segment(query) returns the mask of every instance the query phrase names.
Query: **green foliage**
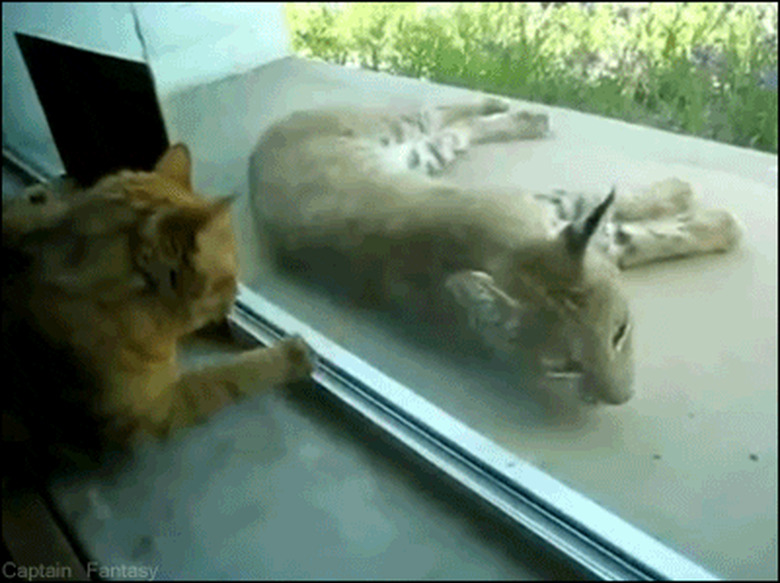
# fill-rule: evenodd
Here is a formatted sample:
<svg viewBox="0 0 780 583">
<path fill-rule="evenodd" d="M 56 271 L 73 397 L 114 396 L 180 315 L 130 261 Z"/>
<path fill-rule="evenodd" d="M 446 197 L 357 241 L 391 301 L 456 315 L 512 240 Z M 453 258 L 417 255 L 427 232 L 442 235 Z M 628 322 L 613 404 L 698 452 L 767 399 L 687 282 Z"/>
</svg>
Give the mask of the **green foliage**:
<svg viewBox="0 0 780 583">
<path fill-rule="evenodd" d="M 766 151 L 777 153 L 777 4 L 699 3 L 539 3 L 315 3 L 286 5 L 294 50 L 303 56 L 352 65 L 566 107 Z"/>
</svg>

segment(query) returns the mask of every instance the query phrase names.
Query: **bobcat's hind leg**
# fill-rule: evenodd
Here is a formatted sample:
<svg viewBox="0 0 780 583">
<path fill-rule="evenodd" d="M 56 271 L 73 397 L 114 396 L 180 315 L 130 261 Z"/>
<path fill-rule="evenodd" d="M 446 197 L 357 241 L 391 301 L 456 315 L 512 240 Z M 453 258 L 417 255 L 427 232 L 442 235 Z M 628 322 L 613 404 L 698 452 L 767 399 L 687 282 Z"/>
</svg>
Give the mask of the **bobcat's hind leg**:
<svg viewBox="0 0 780 583">
<path fill-rule="evenodd" d="M 510 106 L 508 102 L 493 98 L 489 98 L 477 103 L 448 105 L 425 108 L 419 114 L 421 133 L 413 147 L 410 159 L 410 169 L 419 168 L 430 176 L 437 175 L 455 160 L 457 156 L 467 150 L 471 142 L 471 127 L 472 119 L 508 111 Z"/>
<path fill-rule="evenodd" d="M 456 159 L 458 155 L 466 151 L 469 144 L 469 137 L 467 132 L 456 128 L 452 128 L 443 131 L 430 138 L 415 144 L 413 154 L 413 165 L 424 170 L 427 175 L 434 176 L 440 173 Z"/>
<path fill-rule="evenodd" d="M 461 120 L 484 116 L 489 116 L 495 114 L 508 112 L 510 108 L 510 103 L 502 99 L 492 97 L 488 97 L 479 102 L 470 104 L 460 104 L 437 106 L 431 110 L 427 110 L 423 115 L 434 116 L 436 120 L 435 129 L 444 129 Z"/>
<path fill-rule="evenodd" d="M 510 111 L 510 103 L 494 98 L 488 98 L 481 102 L 474 104 L 443 106 L 425 110 L 421 114 L 426 138 L 417 144 L 413 155 L 416 163 L 430 175 L 438 174 L 456 159 L 457 155 L 466 151 L 471 144 L 536 138 L 544 136 L 548 131 L 548 117 L 544 114 L 533 114 L 523 111 Z"/>
<path fill-rule="evenodd" d="M 533 113 L 523 110 L 521 111 L 511 111 L 485 116 L 475 117 L 452 125 L 453 128 L 467 126 L 470 139 L 470 143 L 488 143 L 542 138 L 549 133 L 549 119 L 546 113 Z"/>
</svg>

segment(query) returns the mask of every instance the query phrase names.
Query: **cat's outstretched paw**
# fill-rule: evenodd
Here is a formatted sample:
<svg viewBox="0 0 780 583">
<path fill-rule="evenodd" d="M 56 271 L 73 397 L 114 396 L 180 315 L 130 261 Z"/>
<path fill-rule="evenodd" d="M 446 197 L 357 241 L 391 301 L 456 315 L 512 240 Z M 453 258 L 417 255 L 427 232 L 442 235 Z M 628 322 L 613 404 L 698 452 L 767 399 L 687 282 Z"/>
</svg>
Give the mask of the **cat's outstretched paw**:
<svg viewBox="0 0 780 583">
<path fill-rule="evenodd" d="M 301 337 L 297 336 L 292 336 L 281 341 L 277 346 L 283 353 L 288 363 L 288 380 L 301 380 L 309 377 L 314 370 L 316 358 L 313 352 Z"/>
</svg>

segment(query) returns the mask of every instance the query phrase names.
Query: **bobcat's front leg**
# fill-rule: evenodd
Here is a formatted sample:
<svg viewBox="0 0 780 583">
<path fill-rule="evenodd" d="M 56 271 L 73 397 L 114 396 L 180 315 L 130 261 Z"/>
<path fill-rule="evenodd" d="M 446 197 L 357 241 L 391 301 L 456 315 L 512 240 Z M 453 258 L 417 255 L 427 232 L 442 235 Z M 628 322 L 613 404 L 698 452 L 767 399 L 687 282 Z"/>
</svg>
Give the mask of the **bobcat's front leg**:
<svg viewBox="0 0 780 583">
<path fill-rule="evenodd" d="M 618 198 L 613 217 L 611 254 L 615 257 L 621 269 L 678 257 L 685 257 L 707 253 L 728 251 L 735 246 L 739 238 L 739 229 L 732 213 L 719 209 L 703 209 L 696 203 L 690 184 L 676 178 L 670 178 L 656 183 L 643 192 L 628 194 Z"/>
<path fill-rule="evenodd" d="M 739 229 L 734 218 L 729 212 L 719 209 L 703 209 L 691 214 L 683 214 L 670 218 L 646 221 L 628 222 L 617 225 L 615 231 L 615 254 L 619 268 L 623 269 L 673 258 L 684 257 L 716 252 L 724 252 L 733 248 L 739 239 Z"/>
</svg>

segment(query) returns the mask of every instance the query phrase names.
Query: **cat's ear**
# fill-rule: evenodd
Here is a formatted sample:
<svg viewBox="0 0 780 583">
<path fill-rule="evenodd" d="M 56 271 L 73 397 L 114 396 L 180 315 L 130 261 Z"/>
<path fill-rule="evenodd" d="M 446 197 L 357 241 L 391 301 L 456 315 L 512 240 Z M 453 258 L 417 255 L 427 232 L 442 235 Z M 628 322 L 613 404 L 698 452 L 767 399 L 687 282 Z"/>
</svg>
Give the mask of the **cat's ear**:
<svg viewBox="0 0 780 583">
<path fill-rule="evenodd" d="M 197 208 L 162 208 L 148 217 L 143 229 L 143 234 L 147 240 L 156 241 L 156 245 L 170 255 L 179 257 L 193 250 L 195 246 L 198 234 L 215 224 L 217 218 L 225 215 L 235 197 L 225 197 L 203 207 Z"/>
<path fill-rule="evenodd" d="M 238 194 L 233 194 L 219 199 L 215 201 L 211 204 L 211 208 L 210 213 L 212 217 L 216 217 L 228 212 L 234 202 L 238 198 Z"/>
<path fill-rule="evenodd" d="M 188 148 L 183 144 L 179 143 L 172 146 L 164 153 L 155 166 L 154 171 L 163 176 L 176 182 L 188 190 L 192 190 L 191 181 L 191 160 Z"/>
<path fill-rule="evenodd" d="M 559 236 L 561 241 L 570 257 L 575 260 L 580 260 L 584 257 L 585 251 L 592 236 L 596 232 L 608 209 L 615 199 L 615 188 L 613 187 L 608 196 L 599 204 L 588 213 L 584 214 L 570 223 L 561 231 Z"/>
</svg>

